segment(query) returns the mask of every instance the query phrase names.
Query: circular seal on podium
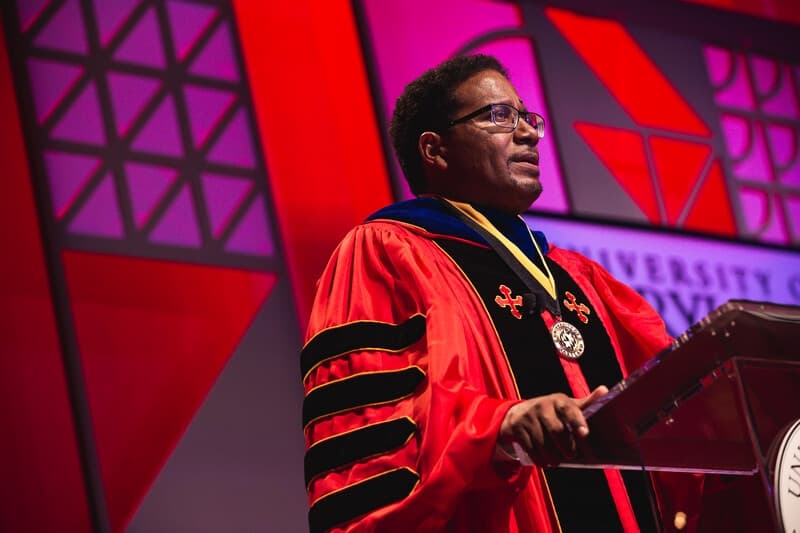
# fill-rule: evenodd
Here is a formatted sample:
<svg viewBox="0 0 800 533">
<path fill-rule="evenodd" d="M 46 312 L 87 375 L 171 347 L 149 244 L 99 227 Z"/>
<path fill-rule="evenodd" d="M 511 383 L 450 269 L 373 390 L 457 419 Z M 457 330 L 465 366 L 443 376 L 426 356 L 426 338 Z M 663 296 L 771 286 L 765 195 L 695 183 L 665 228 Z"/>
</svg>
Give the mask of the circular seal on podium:
<svg viewBox="0 0 800 533">
<path fill-rule="evenodd" d="M 782 526 L 784 533 L 800 533 L 800 419 L 797 419 L 785 432 L 776 451 L 773 479 L 774 497 L 778 521 Z"/>
</svg>

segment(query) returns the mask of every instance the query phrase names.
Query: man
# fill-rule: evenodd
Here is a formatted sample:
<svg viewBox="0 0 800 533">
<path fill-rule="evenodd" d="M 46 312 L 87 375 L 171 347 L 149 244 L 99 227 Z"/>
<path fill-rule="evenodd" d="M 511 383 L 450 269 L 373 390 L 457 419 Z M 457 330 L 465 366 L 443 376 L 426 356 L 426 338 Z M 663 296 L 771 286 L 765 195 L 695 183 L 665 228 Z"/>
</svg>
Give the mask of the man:
<svg viewBox="0 0 800 533">
<path fill-rule="evenodd" d="M 642 298 L 585 257 L 549 245 L 542 234 L 531 233 L 520 216 L 541 193 L 537 146 L 544 133 L 544 119 L 528 111 L 496 58 L 470 55 L 449 60 L 411 83 L 398 101 L 390 128 L 397 156 L 416 199 L 383 208 L 344 237 L 320 280 L 301 361 L 306 397 L 302 411 L 307 445 L 306 473 L 311 531 L 636 531 L 656 528 L 648 496 L 649 477 L 637 472 L 540 468 L 557 464 L 575 453 L 576 441 L 589 433 L 581 409 L 671 341 L 661 320 Z M 693 492 L 675 493 L 658 486 L 660 512 L 670 520 Z M 539 466 L 523 466 L 520 459 L 530 459 Z"/>
</svg>

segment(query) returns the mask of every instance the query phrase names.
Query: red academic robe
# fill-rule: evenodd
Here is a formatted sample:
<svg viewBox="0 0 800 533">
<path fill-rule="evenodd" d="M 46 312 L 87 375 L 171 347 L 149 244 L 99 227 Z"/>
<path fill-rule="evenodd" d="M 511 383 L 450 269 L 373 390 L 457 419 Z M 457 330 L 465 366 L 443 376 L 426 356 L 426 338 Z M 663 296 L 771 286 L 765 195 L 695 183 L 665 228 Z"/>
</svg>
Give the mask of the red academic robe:
<svg viewBox="0 0 800 533">
<path fill-rule="evenodd" d="M 355 227 L 338 246 L 320 279 L 307 334 L 306 351 L 317 353 L 304 363 L 304 383 L 308 405 L 304 405 L 306 447 L 338 465 L 332 469 L 311 466 L 307 478 L 312 530 L 406 532 L 419 531 L 548 532 L 560 530 L 541 469 L 494 461 L 499 428 L 507 410 L 521 399 L 497 330 L 470 280 L 434 238 L 445 238 L 404 222 L 377 220 Z M 582 289 L 607 332 L 623 374 L 631 372 L 671 341 L 658 314 L 635 291 L 611 277 L 600 265 L 576 253 L 551 246 L 547 256 L 567 271 Z M 682 510 L 693 517 L 699 488 L 697 483 L 659 491 L 660 507 L 670 526 L 674 511 Z M 331 459 L 324 446 L 364 434 L 360 445 L 346 445 L 347 450 L 366 446 L 363 457 Z M 373 442 L 392 439 L 369 437 L 366 431 L 381 431 L 389 423 L 406 428 L 378 453 L 369 451 Z M 358 393 L 369 389 L 376 399 L 371 405 L 334 405 L 331 399 Z M 388 382 L 389 377 L 407 381 L 406 388 Z"/>
</svg>

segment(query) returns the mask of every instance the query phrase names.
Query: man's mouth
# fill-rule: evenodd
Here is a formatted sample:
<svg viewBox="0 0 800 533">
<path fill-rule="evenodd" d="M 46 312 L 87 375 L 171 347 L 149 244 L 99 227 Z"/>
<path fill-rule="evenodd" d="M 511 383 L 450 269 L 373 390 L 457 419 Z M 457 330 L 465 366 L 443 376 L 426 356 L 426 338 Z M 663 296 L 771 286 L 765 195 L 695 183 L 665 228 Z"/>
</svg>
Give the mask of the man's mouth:
<svg viewBox="0 0 800 533">
<path fill-rule="evenodd" d="M 528 163 L 532 165 L 537 166 L 539 161 L 538 153 L 532 152 L 526 152 L 528 153 L 518 154 L 511 157 L 511 162 L 515 162 Z"/>
</svg>

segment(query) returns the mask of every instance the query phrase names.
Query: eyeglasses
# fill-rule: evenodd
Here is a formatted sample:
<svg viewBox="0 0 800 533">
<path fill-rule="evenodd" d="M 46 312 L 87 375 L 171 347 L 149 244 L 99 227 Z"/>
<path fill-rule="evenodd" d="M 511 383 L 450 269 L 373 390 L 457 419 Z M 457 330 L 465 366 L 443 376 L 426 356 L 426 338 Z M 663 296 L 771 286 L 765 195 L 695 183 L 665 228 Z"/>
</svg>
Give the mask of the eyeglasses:
<svg viewBox="0 0 800 533">
<path fill-rule="evenodd" d="M 542 139 L 544 135 L 545 122 L 542 116 L 536 113 L 525 111 L 521 111 L 510 105 L 499 103 L 493 103 L 485 106 L 467 115 L 449 122 L 448 127 L 467 121 L 489 110 L 490 112 L 491 121 L 497 126 L 512 132 L 517 126 L 520 117 L 535 129 L 537 134 L 538 139 Z"/>
</svg>

